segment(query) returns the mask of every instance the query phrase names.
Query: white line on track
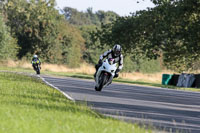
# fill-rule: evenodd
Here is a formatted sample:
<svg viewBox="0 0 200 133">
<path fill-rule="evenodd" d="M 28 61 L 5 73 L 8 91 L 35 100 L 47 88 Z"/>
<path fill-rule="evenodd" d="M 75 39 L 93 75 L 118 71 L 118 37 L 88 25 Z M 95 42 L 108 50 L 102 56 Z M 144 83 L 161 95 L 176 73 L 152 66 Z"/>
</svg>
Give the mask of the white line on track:
<svg viewBox="0 0 200 133">
<path fill-rule="evenodd" d="M 49 86 L 50 86 L 55 89 L 62 93 L 62 94 L 70 100 L 74 102 L 75 102 L 75 99 L 74 99 L 64 92 L 57 87 L 53 85 L 48 82 L 42 77 L 39 75 L 37 75 L 41 80 Z"/>
</svg>

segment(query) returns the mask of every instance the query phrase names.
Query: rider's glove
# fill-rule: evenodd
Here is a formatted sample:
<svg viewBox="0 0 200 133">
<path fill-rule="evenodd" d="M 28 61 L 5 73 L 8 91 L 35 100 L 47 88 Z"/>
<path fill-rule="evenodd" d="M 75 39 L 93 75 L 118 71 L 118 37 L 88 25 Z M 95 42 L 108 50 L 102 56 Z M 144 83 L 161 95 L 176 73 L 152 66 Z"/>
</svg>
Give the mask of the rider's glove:
<svg viewBox="0 0 200 133">
<path fill-rule="evenodd" d="M 120 71 L 120 69 L 117 69 L 115 73 L 119 73 Z"/>
</svg>

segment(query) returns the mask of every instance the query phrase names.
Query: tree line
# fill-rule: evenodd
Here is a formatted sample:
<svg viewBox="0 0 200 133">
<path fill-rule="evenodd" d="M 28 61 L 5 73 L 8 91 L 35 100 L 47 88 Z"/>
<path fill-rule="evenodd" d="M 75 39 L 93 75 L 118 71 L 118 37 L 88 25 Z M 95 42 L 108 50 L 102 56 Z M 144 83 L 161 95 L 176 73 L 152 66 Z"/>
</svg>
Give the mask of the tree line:
<svg viewBox="0 0 200 133">
<path fill-rule="evenodd" d="M 118 17 L 116 20 L 109 24 L 103 24 L 101 28 L 94 34 L 93 39 L 95 41 L 100 41 L 101 44 L 105 44 L 109 45 L 115 42 L 123 44 L 124 51 L 129 54 L 133 54 L 132 60 L 138 59 L 142 56 L 152 59 L 161 58 L 164 65 L 169 69 L 179 72 L 194 70 L 199 69 L 200 55 L 200 4 L 200 0 L 150 0 L 157 6 L 154 8 L 148 8 L 148 10 L 140 11 L 132 14 L 132 16 Z"/>
<path fill-rule="evenodd" d="M 54 8 L 56 4 L 55 0 L 0 0 L 1 11 L 0 18 L 0 29 L 1 27 L 0 36 L 0 55 L 1 59 L 6 59 L 10 58 L 15 59 L 28 59 L 30 60 L 33 54 L 37 54 L 41 58 L 43 62 L 54 63 L 66 64 L 70 67 L 78 67 L 82 62 L 86 61 L 89 63 L 96 63 L 98 57 L 96 53 L 100 54 L 101 50 L 95 49 L 97 48 L 93 46 L 89 46 L 92 44 L 90 37 L 90 32 L 96 30 L 96 27 L 100 27 L 101 23 L 107 23 L 113 20 L 117 14 L 113 12 L 109 12 L 99 11 L 97 13 L 93 13 L 92 9 L 90 8 L 85 12 L 79 12 L 75 9 L 70 8 L 66 7 L 63 11 L 64 11 L 64 15 L 60 14 L 59 11 Z"/>
<path fill-rule="evenodd" d="M 117 19 L 121 18 L 119 15 L 114 12 L 110 11 L 105 12 L 100 10 L 94 13 L 93 14 L 92 8 L 88 8 L 85 12 L 81 12 L 69 7 L 65 7 L 64 10 L 64 14 L 66 18 L 67 21 L 71 24 L 79 28 L 85 41 L 85 46 L 86 50 L 83 55 L 83 59 L 89 63 L 90 63 L 94 64 L 98 62 L 99 56 L 101 54 L 107 50 L 113 47 L 113 45 L 118 42 L 113 41 L 108 44 L 99 41 L 98 38 L 94 41 L 93 37 L 94 38 L 98 36 L 95 35 L 101 30 L 105 30 L 107 29 L 102 27 L 105 25 L 109 25 L 116 21 Z M 161 65 L 160 60 L 155 60 L 153 59 L 149 60 L 145 57 L 143 55 L 141 59 L 141 57 L 136 60 L 136 58 L 133 58 L 133 53 L 128 53 L 128 54 L 125 58 L 123 71 L 128 72 L 132 72 L 134 71 L 146 73 L 148 72 L 152 73 L 153 72 L 157 72 L 161 71 Z M 126 51 L 122 50 L 125 52 L 122 54 L 126 54 Z"/>
<path fill-rule="evenodd" d="M 65 19 L 63 15 L 60 15 L 58 11 L 54 8 L 55 4 L 55 0 L 50 0 L 46 1 L 42 0 L 29 0 L 31 1 L 23 0 L 9 0 L 5 1 L 1 0 L 1 25 L 6 30 L 0 32 L 4 32 L 1 37 L 8 41 L 0 44 L 5 46 L 7 50 L 6 51 L 1 48 L 2 51 L 5 51 L 1 56 L 8 57 L 6 56 L 13 52 L 12 57 L 16 58 L 21 59 L 25 58 L 30 60 L 33 54 L 37 54 L 41 57 L 43 61 L 51 63 L 67 63 L 71 66 L 78 66 L 78 63 L 81 59 L 81 50 L 84 49 L 84 40 L 80 33 L 78 29 L 70 25 Z M 11 39 L 7 39 L 3 36 L 9 36 Z M 73 60 L 74 59 L 78 62 L 74 62 Z M 6 43 L 10 41 L 9 40 L 13 42 Z M 10 45 L 13 44 L 12 48 Z"/>
<path fill-rule="evenodd" d="M 199 56 L 200 22 L 200 2 L 197 0 L 152 0 L 156 6 L 155 8 L 150 8 L 132 14 L 132 16 L 127 16 L 121 17 L 113 11 L 101 11 L 93 12 L 91 7 L 84 12 L 68 7 L 63 8 L 63 14 L 60 14 L 58 10 L 55 9 L 55 0 L 0 0 L 0 8 L 1 12 L 0 17 L 0 57 L 3 59 L 13 58 L 11 59 L 30 59 L 33 54 L 38 54 L 44 62 L 52 63 L 65 64 L 71 67 L 78 67 L 83 62 L 87 62 L 93 64 L 97 63 L 100 54 L 113 46 L 113 44 L 118 43 L 122 45 L 125 58 L 125 64 L 123 70 L 129 72 L 133 71 L 146 72 L 153 72 L 161 70 L 161 65 L 165 66 L 169 69 L 177 71 L 182 71 L 199 69 Z"/>
</svg>

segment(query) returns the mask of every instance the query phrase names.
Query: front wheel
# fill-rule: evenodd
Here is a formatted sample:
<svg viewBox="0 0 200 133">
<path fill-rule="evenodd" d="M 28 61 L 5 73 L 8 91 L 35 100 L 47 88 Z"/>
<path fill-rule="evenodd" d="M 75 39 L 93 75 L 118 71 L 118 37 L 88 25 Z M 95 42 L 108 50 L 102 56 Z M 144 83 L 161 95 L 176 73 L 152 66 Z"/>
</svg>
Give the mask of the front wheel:
<svg viewBox="0 0 200 133">
<path fill-rule="evenodd" d="M 40 74 L 40 70 L 37 70 L 37 74 Z"/>
<path fill-rule="evenodd" d="M 98 91 L 102 91 L 100 90 L 99 89 L 99 88 L 95 86 L 95 90 Z"/>
<path fill-rule="evenodd" d="M 36 73 L 39 74 L 40 74 L 40 68 L 38 64 L 37 66 Z"/>
<path fill-rule="evenodd" d="M 104 73 L 100 75 L 99 82 L 99 87 L 95 87 L 96 92 L 97 91 L 101 91 L 103 87 L 106 83 L 108 78 L 108 75 L 107 75 Z"/>
</svg>

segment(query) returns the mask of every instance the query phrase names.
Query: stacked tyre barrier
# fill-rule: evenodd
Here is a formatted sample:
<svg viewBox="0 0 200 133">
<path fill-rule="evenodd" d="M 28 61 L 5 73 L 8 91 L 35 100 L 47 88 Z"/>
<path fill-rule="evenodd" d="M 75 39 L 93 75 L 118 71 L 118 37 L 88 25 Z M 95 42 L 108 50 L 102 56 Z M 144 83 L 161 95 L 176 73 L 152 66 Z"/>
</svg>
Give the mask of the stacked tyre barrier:
<svg viewBox="0 0 200 133">
<path fill-rule="evenodd" d="M 199 88 L 200 88 L 200 74 L 195 74 L 195 76 L 194 87 Z"/>
<path fill-rule="evenodd" d="M 200 88 L 200 74 L 191 74 L 183 73 L 181 74 L 163 74 L 162 77 L 162 84 L 165 85 L 171 85 L 180 87 L 184 87 L 189 88 L 189 87 Z"/>
</svg>

